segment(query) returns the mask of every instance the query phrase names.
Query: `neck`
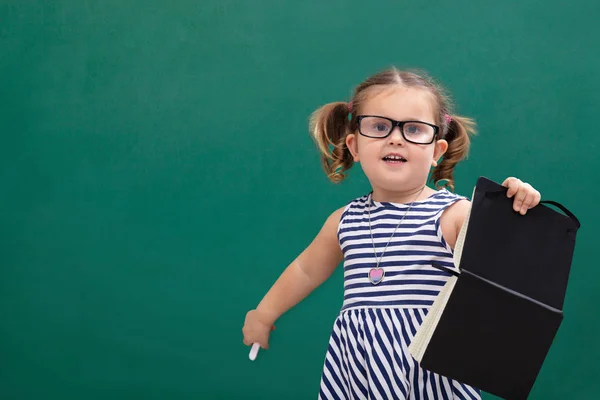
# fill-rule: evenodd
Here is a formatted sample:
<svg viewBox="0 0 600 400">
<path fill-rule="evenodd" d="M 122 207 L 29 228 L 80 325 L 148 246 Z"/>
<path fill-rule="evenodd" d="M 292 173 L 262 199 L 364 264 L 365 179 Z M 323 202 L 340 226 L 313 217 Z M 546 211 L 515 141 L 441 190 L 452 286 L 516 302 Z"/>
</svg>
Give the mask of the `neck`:
<svg viewBox="0 0 600 400">
<path fill-rule="evenodd" d="M 374 188 L 372 197 L 373 201 L 380 202 L 384 202 L 408 204 L 412 202 L 424 199 L 430 196 L 434 191 L 425 185 L 422 185 L 417 187 L 404 190 L 396 190 L 392 191 L 379 188 Z"/>
</svg>

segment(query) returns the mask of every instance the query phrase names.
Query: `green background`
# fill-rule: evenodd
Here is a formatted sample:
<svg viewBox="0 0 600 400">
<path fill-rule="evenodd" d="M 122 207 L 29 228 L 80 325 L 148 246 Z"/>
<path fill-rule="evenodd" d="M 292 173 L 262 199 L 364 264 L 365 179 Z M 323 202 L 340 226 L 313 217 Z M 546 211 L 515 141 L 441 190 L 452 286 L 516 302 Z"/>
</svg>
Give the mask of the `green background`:
<svg viewBox="0 0 600 400">
<path fill-rule="evenodd" d="M 226 399 L 249 398 L 308 399 L 317 397 L 321 368 L 331 327 L 343 299 L 341 267 L 332 278 L 278 321 L 269 349 L 251 363 L 240 333 L 246 311 L 254 307 L 288 263 L 311 241 L 330 212 L 370 189 L 358 165 L 341 185 L 328 183 L 307 130 L 309 112 L 328 101 L 347 100 L 353 87 L 369 75 L 389 66 L 424 69 L 444 83 L 454 96 L 459 113 L 476 119 L 480 127 L 469 158 L 456 169 L 457 192 L 470 195 L 478 175 L 501 181 L 511 175 L 532 183 L 545 198 L 562 202 L 582 220 L 565 305 L 565 319 L 534 388 L 531 399 L 595 399 L 600 390 L 598 301 L 597 227 L 600 219 L 594 207 L 598 199 L 600 71 L 600 2 L 593 0 L 572 2 L 523 0 L 502 2 L 344 1 L 192 0 L 108 0 L 0 1 L 0 183 L 0 399 Z"/>
</svg>

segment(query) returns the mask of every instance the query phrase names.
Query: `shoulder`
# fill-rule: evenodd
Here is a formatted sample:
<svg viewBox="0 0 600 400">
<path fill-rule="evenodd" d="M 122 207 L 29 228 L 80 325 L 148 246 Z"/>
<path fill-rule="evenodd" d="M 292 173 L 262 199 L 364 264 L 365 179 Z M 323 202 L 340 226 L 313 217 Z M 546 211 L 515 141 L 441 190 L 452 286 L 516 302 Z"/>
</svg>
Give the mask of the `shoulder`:
<svg viewBox="0 0 600 400">
<path fill-rule="evenodd" d="M 470 201 L 467 199 L 459 199 L 448 206 L 444 211 L 441 217 L 442 221 L 446 221 L 459 230 L 462 226 L 462 224 L 466 218 L 468 212 L 471 205 Z"/>
<path fill-rule="evenodd" d="M 349 203 L 332 211 L 327 217 L 314 240 L 313 241 L 313 246 L 331 251 L 340 249 L 338 232 L 340 228 L 342 219 L 349 208 Z"/>
<path fill-rule="evenodd" d="M 349 209 L 349 205 L 345 205 L 333 211 L 328 217 L 326 221 L 326 224 L 334 225 L 337 230 L 337 226 L 340 222 L 343 217 L 343 216 Z"/>
<path fill-rule="evenodd" d="M 366 207 L 368 199 L 368 195 L 363 195 L 365 196 L 358 197 L 351 200 L 344 205 L 336 209 L 330 213 L 325 222 L 325 225 L 329 227 L 337 233 L 337 231 L 345 216 L 353 213 L 360 212 Z"/>
</svg>

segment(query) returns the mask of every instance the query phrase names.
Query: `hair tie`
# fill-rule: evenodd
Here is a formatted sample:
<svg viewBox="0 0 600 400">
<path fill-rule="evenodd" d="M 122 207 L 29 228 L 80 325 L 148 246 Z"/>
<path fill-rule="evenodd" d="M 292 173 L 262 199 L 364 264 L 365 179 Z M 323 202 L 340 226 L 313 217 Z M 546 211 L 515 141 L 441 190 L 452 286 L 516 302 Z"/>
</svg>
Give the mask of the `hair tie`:
<svg viewBox="0 0 600 400">
<path fill-rule="evenodd" d="M 450 124 L 451 120 L 452 122 L 452 118 L 449 114 L 445 114 L 445 120 L 447 124 Z"/>
<path fill-rule="evenodd" d="M 348 110 L 348 112 L 351 112 L 352 111 L 353 103 L 354 102 L 350 101 L 347 106 Z"/>
</svg>

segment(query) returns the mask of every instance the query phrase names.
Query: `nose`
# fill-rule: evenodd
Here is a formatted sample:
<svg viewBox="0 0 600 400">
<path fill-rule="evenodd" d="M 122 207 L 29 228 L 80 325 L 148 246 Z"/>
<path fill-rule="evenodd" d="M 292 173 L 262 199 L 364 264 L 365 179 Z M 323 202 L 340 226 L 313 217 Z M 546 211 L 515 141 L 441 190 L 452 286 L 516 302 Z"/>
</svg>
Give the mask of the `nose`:
<svg viewBox="0 0 600 400">
<path fill-rule="evenodd" d="M 393 145 L 396 144 L 403 145 L 404 143 L 404 139 L 403 137 L 399 126 L 395 126 L 392 131 L 388 137 L 388 143 Z"/>
</svg>

